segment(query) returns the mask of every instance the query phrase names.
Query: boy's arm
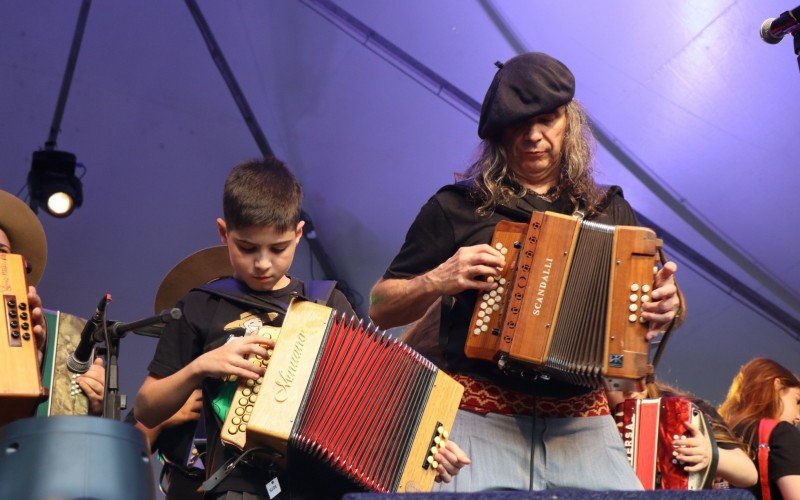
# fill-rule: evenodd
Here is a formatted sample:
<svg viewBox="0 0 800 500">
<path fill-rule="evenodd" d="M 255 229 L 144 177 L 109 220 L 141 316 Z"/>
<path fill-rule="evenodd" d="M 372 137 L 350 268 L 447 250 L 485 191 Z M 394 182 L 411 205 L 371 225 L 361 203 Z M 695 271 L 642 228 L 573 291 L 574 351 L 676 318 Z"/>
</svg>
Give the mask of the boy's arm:
<svg viewBox="0 0 800 500">
<path fill-rule="evenodd" d="M 151 374 L 146 378 L 136 398 L 134 410 L 137 419 L 146 426 L 152 428 L 161 423 L 178 411 L 195 389 L 199 388 L 205 378 L 220 378 L 232 375 L 242 378 L 257 380 L 264 372 L 264 368 L 253 364 L 245 358 L 252 354 L 267 357 L 267 351 L 262 345 L 268 348 L 274 347 L 274 341 L 255 335 L 241 338 L 236 338 L 217 348 L 203 354 L 175 373 L 164 377 Z"/>
</svg>

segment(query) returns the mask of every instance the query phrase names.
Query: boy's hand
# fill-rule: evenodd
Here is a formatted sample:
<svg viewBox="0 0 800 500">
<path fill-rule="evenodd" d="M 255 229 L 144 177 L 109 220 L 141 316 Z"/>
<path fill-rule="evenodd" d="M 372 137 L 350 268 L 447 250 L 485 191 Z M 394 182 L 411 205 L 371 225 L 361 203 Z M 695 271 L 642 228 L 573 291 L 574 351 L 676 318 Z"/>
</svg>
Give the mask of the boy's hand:
<svg viewBox="0 0 800 500">
<path fill-rule="evenodd" d="M 453 477 L 457 475 L 462 467 L 471 463 L 471 461 L 464 451 L 458 445 L 452 441 L 448 440 L 444 448 L 440 448 L 439 452 L 433 457 L 439 463 L 439 467 L 435 470 L 437 471 L 436 481 L 439 482 L 449 483 Z"/>
<path fill-rule="evenodd" d="M 206 377 L 215 378 L 222 378 L 231 375 L 248 379 L 256 380 L 264 374 L 266 368 L 254 364 L 245 358 L 249 355 L 259 355 L 263 357 L 268 357 L 267 350 L 274 347 L 275 342 L 258 335 L 250 335 L 252 336 L 234 338 L 223 345 L 198 357 L 194 362 L 198 371 Z"/>
<path fill-rule="evenodd" d="M 178 426 L 187 422 L 199 420 L 203 406 L 202 393 L 201 389 L 196 389 L 178 411 L 163 423 L 163 427 L 169 427 Z"/>
</svg>

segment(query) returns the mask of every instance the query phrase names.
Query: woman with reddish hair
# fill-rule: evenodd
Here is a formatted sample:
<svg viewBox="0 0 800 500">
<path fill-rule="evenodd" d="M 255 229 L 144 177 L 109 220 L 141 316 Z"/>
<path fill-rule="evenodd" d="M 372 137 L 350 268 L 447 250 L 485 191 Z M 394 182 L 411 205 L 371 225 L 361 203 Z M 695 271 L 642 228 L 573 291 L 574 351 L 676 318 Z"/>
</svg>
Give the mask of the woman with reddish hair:
<svg viewBox="0 0 800 500">
<path fill-rule="evenodd" d="M 796 375 L 775 361 L 764 358 L 756 358 L 744 365 L 734 378 L 726 399 L 718 411 L 749 448 L 750 454 L 759 471 L 759 483 L 750 490 L 757 498 L 800 499 L 800 431 L 796 426 L 800 421 L 800 381 Z M 759 460 L 759 450 L 768 451 L 768 455 Z M 772 430 L 767 437 L 766 427 L 772 423 Z M 760 441 L 769 446 L 759 446 Z"/>
</svg>

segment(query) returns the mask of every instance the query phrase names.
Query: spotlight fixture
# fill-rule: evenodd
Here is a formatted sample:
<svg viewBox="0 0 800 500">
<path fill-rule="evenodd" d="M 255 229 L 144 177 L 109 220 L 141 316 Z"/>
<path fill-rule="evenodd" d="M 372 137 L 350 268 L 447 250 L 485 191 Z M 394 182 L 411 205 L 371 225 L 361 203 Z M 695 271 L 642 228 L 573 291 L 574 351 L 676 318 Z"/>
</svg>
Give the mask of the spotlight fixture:
<svg viewBox="0 0 800 500">
<path fill-rule="evenodd" d="M 38 206 L 44 206 L 47 212 L 54 217 L 63 218 L 69 216 L 75 208 L 80 207 L 83 200 L 82 183 L 75 173 L 77 163 L 75 155 L 68 152 L 47 149 L 34 152 L 31 169 L 28 175 L 28 183 L 31 209 L 38 213 Z"/>
</svg>

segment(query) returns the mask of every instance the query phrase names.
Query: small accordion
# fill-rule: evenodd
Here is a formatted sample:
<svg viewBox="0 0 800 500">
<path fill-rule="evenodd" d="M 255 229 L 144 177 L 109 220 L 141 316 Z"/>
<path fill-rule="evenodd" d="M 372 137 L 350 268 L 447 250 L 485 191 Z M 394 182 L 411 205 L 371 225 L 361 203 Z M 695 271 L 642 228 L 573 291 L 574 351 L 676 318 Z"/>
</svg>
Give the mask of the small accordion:
<svg viewBox="0 0 800 500">
<path fill-rule="evenodd" d="M 262 447 L 276 451 L 281 465 L 292 463 L 312 464 L 336 479 L 342 488 L 386 492 L 430 491 L 438 465 L 433 457 L 445 444 L 463 393 L 463 387 L 411 348 L 371 325 L 338 315 L 330 308 L 313 302 L 295 299 L 290 305 L 281 329 L 263 326 L 257 334 L 277 340 L 268 360 L 255 357 L 252 361 L 266 366 L 266 374 L 259 381 L 241 380 L 221 432 L 223 442 L 243 450 Z"/>
<path fill-rule="evenodd" d="M 33 324 L 28 305 L 26 271 L 26 262 L 21 255 L 0 253 L 0 293 L 2 293 L 2 317 L 0 329 L 2 336 L 0 343 L 0 404 L 0 426 L 20 418 L 33 416 L 37 404 L 45 398 L 47 393 L 43 386 L 39 369 L 38 350 L 33 332 Z"/>
<path fill-rule="evenodd" d="M 690 400 L 679 397 L 664 397 L 651 399 L 627 399 L 616 407 L 615 419 L 623 440 L 627 456 L 645 490 L 663 489 L 694 490 L 711 488 L 716 471 L 718 451 L 711 427 L 703 413 Z M 691 422 L 699 428 L 702 434 L 708 436 L 711 441 L 714 456 L 710 465 L 701 471 L 689 472 L 683 470 L 683 465 L 673 455 L 673 441 L 691 435 L 684 422 Z"/>
<path fill-rule="evenodd" d="M 497 288 L 478 297 L 467 334 L 465 353 L 467 357 L 497 362 L 501 369 L 513 372 L 537 372 L 583 386 L 595 387 L 606 384 L 613 389 L 628 389 L 632 382 L 652 372 L 646 338 L 647 322 L 640 316 L 641 304 L 650 299 L 662 244 L 651 229 L 631 226 L 611 226 L 551 212 L 534 212 L 529 223 L 500 222 L 496 226 L 491 245 L 505 255 L 506 263 L 499 276 Z"/>
</svg>

